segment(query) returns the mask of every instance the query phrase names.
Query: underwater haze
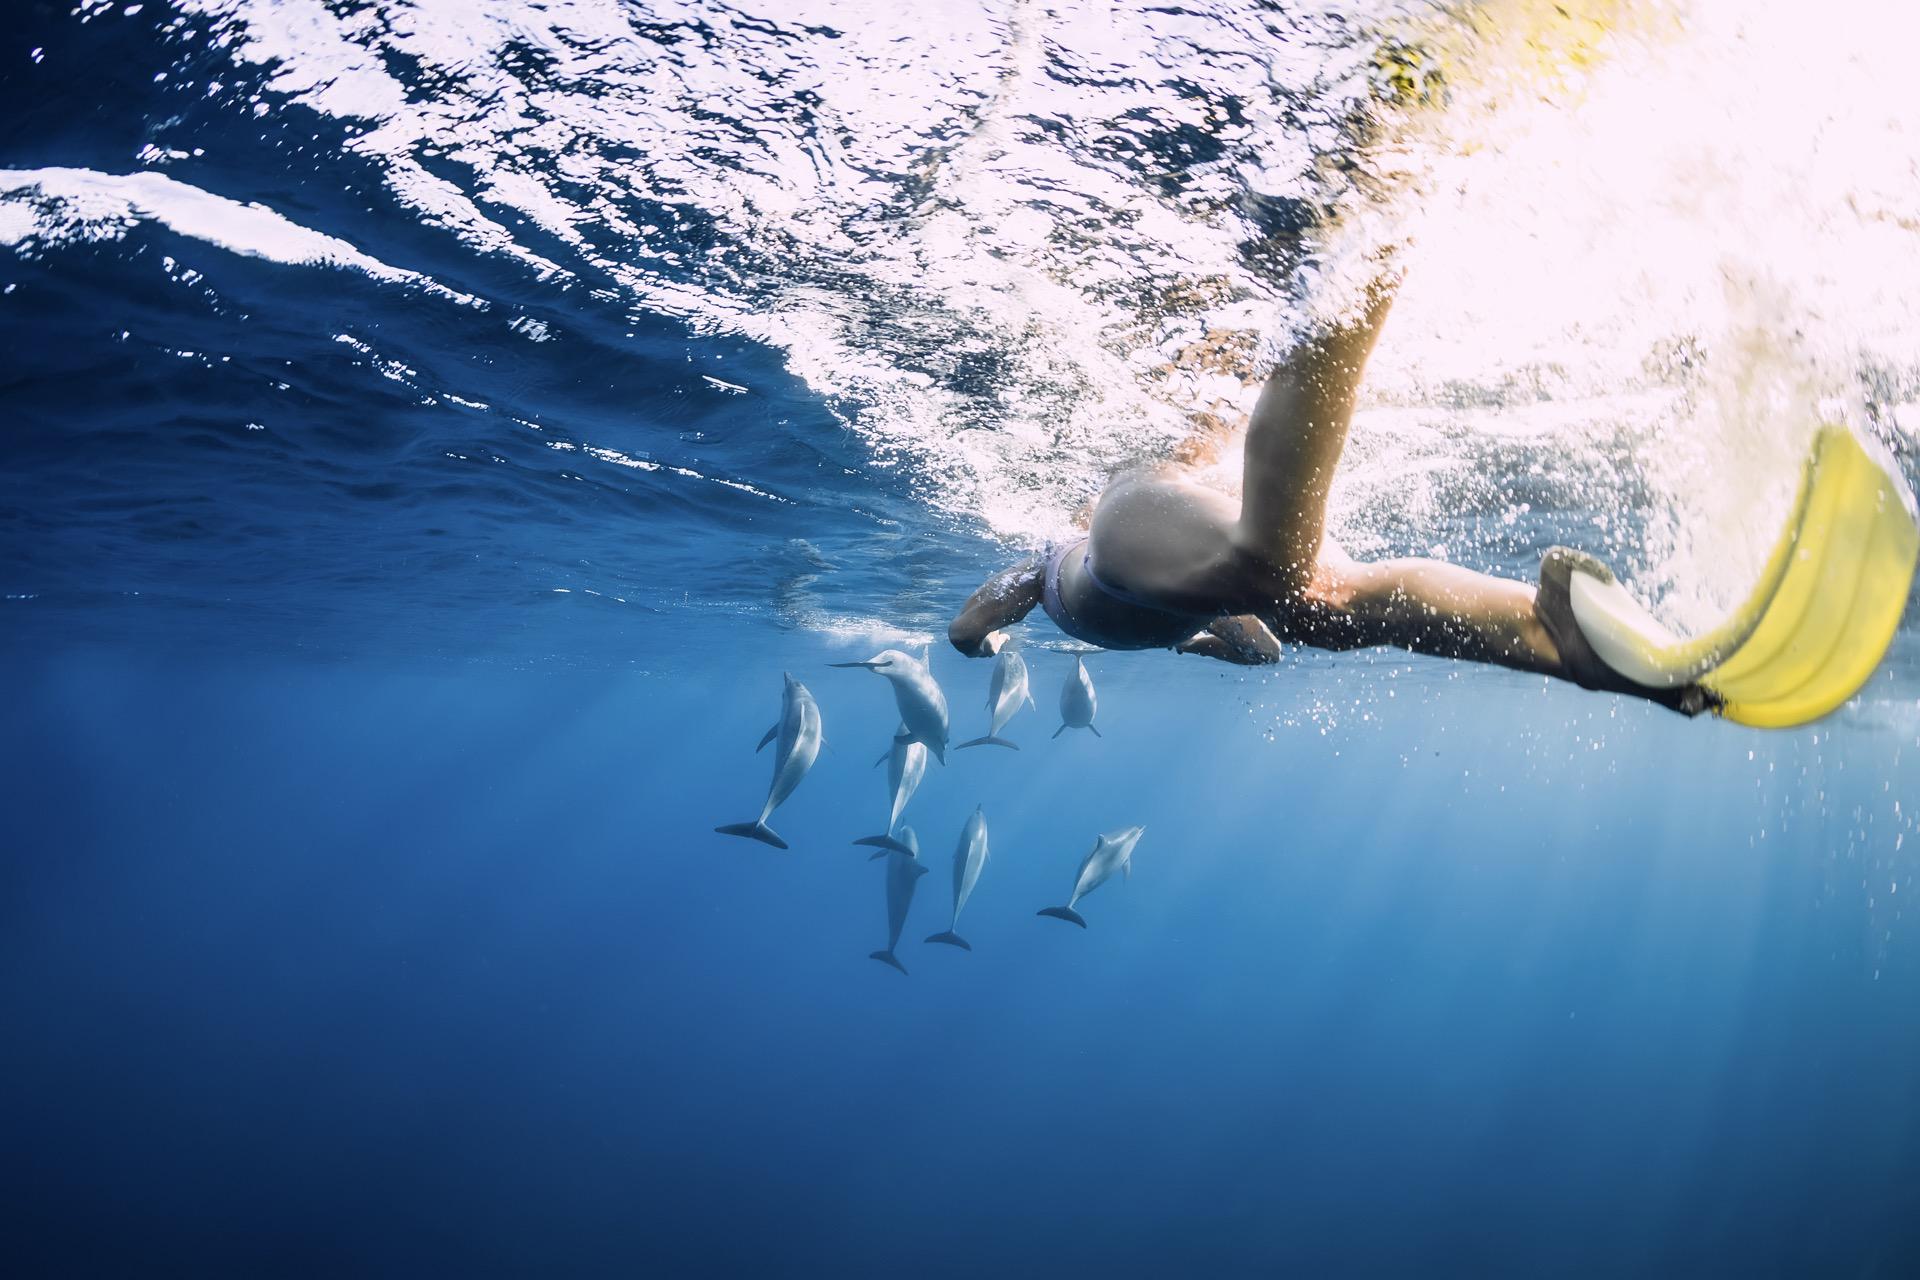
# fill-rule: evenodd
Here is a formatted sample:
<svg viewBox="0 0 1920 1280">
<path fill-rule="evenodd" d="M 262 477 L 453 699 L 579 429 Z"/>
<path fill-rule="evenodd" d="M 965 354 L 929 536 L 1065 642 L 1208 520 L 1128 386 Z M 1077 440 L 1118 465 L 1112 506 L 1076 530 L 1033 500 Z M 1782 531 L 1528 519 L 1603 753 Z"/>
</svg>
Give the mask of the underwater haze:
<svg viewBox="0 0 1920 1280">
<path fill-rule="evenodd" d="M 1414 246 L 1333 497 L 1332 530 L 1357 555 L 1426 555 L 1530 581 L 1553 542 L 1603 554 L 1672 626 L 1704 626 L 1741 595 L 1773 538 L 1816 421 L 1838 414 L 1920 481 L 1920 118 L 1903 64 L 1920 21 L 1896 4 L 1646 3 L 971 4 L 67 0 L 14 6 L 0 49 L 0 685 L 0 1218 L 11 1275 L 1684 1275 L 1906 1277 L 1920 1266 L 1920 791 L 1920 605 L 1859 695 L 1817 724 L 1762 732 L 1512 672 L 1398 653 L 1300 650 L 1253 671 L 1163 652 L 1091 653 L 1036 614 L 1015 630 L 1035 696 L 994 745 L 946 751 L 904 807 L 923 863 L 889 967 L 888 860 L 852 842 L 887 828 L 895 698 L 860 662 L 887 648 L 928 655 L 959 741 L 987 734 L 991 670 L 945 645 L 946 622 L 984 575 L 1060 537 L 1113 470 L 1166 456 L 1201 411 L 1236 422 L 1276 349 L 1346 294 L 1365 245 Z M 786 673 L 818 701 L 824 745 L 769 822 L 790 848 L 715 833 L 761 812 Z M 1056 917 L 1097 838 L 1139 826 L 1131 863 Z M 977 808 L 991 852 L 948 946 L 956 844 Z M 1382 71 L 1417 50 L 1445 69 L 1446 89 L 1383 105 Z M 1098 734 L 1056 727 L 1077 654 L 1098 688 Z"/>
</svg>

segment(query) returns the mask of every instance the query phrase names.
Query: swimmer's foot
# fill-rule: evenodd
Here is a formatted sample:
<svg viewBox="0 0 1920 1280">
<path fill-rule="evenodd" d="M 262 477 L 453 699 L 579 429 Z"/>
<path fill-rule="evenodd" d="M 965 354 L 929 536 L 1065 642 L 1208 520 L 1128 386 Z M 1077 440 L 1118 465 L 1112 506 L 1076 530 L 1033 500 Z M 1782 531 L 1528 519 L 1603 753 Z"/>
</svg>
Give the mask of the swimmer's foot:
<svg viewBox="0 0 1920 1280">
<path fill-rule="evenodd" d="M 1551 547 L 1543 557 L 1534 611 L 1554 641 L 1567 677 L 1585 689 L 1621 693 L 1647 700 L 1690 717 L 1719 706 L 1719 699 L 1698 684 L 1661 689 L 1638 684 L 1613 671 L 1594 651 L 1579 628 L 1571 603 L 1571 577 L 1576 568 L 1611 584 L 1615 578 L 1606 565 L 1590 555 L 1562 546 Z"/>
</svg>

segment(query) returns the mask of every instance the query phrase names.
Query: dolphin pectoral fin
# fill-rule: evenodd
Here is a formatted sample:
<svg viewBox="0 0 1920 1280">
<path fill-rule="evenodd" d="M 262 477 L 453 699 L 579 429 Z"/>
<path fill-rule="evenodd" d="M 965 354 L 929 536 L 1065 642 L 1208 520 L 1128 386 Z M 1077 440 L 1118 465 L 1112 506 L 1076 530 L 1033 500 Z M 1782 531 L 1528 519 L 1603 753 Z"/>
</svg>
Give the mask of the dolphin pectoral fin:
<svg viewBox="0 0 1920 1280">
<path fill-rule="evenodd" d="M 1037 915 L 1061 919 L 1075 924 L 1084 929 L 1087 927 L 1085 920 L 1075 911 L 1070 907 L 1050 907 L 1038 910 Z"/>
<path fill-rule="evenodd" d="M 886 964 L 894 968 L 904 975 L 908 975 L 908 971 L 891 949 L 870 953 L 870 958 Z"/>
<path fill-rule="evenodd" d="M 991 735 L 981 737 L 957 744 L 956 750 L 982 745 L 995 745 L 1019 750 L 1018 744 L 1002 737 Z"/>
<path fill-rule="evenodd" d="M 1097 739 L 1103 736 L 1095 725 L 1089 723 L 1086 727 Z"/>
<path fill-rule="evenodd" d="M 925 938 L 925 943 L 944 943 L 968 951 L 972 950 L 970 944 L 956 933 L 949 930 Z"/>
<path fill-rule="evenodd" d="M 1064 723 L 1058 727 L 1052 736 L 1053 739 L 1057 739 L 1065 730 L 1068 726 Z"/>
<path fill-rule="evenodd" d="M 770 728 L 759 742 L 755 749 L 757 753 L 777 738 L 780 726 L 777 722 Z"/>
<path fill-rule="evenodd" d="M 890 833 L 857 839 L 852 842 L 856 845 L 876 847 L 882 851 L 890 851 L 902 853 L 910 857 L 918 858 L 917 851 L 895 838 Z"/>
<path fill-rule="evenodd" d="M 891 755 L 891 750 L 883 752 L 875 762 L 873 767 L 877 768 L 880 765 L 887 762 Z"/>
<path fill-rule="evenodd" d="M 780 849 L 786 849 L 790 847 L 782 838 L 763 822 L 756 822 L 725 825 L 714 828 L 716 833 L 745 837 L 757 840 Z"/>
<path fill-rule="evenodd" d="M 1123 875 L 1123 879 L 1130 882 L 1131 872 L 1131 858 L 1122 865 Z"/>
</svg>

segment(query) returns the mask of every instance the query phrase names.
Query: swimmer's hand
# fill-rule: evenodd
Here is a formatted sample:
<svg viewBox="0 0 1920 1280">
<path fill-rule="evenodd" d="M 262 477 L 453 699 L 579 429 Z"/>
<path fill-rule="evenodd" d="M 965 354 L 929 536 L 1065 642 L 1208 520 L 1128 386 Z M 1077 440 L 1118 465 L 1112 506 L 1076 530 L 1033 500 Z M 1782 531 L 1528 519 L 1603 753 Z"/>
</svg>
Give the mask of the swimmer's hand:
<svg viewBox="0 0 1920 1280">
<path fill-rule="evenodd" d="M 1040 560 L 1032 559 L 991 577 L 970 598 L 949 626 L 949 640 L 958 651 L 969 657 L 991 657 L 997 655 L 1010 639 L 1006 627 L 1019 620 L 1041 603 L 1043 566 Z"/>
<path fill-rule="evenodd" d="M 1252 615 L 1217 618 L 1206 630 L 1175 646 L 1177 652 L 1213 658 L 1238 665 L 1266 665 L 1278 662 L 1283 654 L 1280 642 L 1262 620 Z"/>
</svg>

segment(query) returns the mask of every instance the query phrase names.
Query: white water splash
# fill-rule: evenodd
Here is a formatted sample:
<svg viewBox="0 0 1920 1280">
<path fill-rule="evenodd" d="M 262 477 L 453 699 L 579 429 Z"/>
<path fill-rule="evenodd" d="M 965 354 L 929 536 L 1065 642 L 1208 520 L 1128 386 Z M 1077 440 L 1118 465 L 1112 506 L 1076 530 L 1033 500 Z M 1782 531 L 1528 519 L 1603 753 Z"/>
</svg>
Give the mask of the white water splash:
<svg viewBox="0 0 1920 1280">
<path fill-rule="evenodd" d="M 1167 451 L 1206 406 L 1230 418 L 1250 404 L 1256 339 L 1300 324 L 1292 265 L 1336 300 L 1358 254 L 1408 236 L 1409 279 L 1383 342 L 1335 501 L 1335 534 L 1360 551 L 1447 546 L 1469 559 L 1555 506 L 1561 532 L 1626 563 L 1674 620 L 1697 624 L 1738 593 L 1771 538 L 1804 442 L 1821 414 L 1848 414 L 1912 452 L 1920 280 L 1920 115 L 1904 66 L 1920 19 L 1905 6 L 1850 0 L 1813 15 L 1787 0 L 1692 0 L 1571 7 L 1545 3 L 1302 5 L 1283 15 L 1252 1 L 1177 7 L 1088 3 L 901 6 L 870 0 L 783 0 L 758 12 L 706 3 L 429 3 L 339 11 L 316 0 L 188 0 L 237 59 L 269 69 L 265 109 L 307 108 L 335 122 L 420 218 L 550 276 L 610 280 L 640 307 L 770 343 L 862 433 L 878 465 L 904 466 L 934 509 L 1017 543 L 1057 534 L 1113 468 Z M 1449 83 L 1449 106 L 1377 115 L 1385 39 L 1428 52 Z M 1276 219 L 1338 207 L 1342 236 L 1248 252 Z"/>
<path fill-rule="evenodd" d="M 1407 404 L 1429 403 L 1454 387 L 1529 386 L 1513 400 L 1591 401 L 1629 391 L 1665 400 L 1542 442 L 1577 464 L 1600 467 L 1612 436 L 1647 490 L 1638 522 L 1643 589 L 1659 591 L 1682 624 L 1702 625 L 1744 591 L 1772 543 L 1812 432 L 1821 422 L 1845 417 L 1911 456 L 1920 440 L 1902 409 L 1920 390 L 1920 261 L 1911 211 L 1920 207 L 1920 103 L 1901 88 L 1920 17 L 1910 5 L 1847 0 L 1814 13 L 1784 0 L 1639 3 L 1634 39 L 1604 38 L 1590 66 L 1529 78 L 1497 60 L 1486 83 L 1467 78 L 1454 109 L 1422 122 L 1412 142 L 1421 196 L 1393 210 L 1400 233 L 1413 237 L 1412 271 L 1373 371 L 1373 394 Z M 1522 26 L 1541 6 L 1497 3 L 1480 20 L 1496 41 L 1502 15 Z"/>
<path fill-rule="evenodd" d="M 152 171 L 117 176 L 85 169 L 56 167 L 30 170 L 0 170 L 0 244 L 21 247 L 120 238 L 138 224 L 150 221 L 239 254 L 288 264 L 325 266 L 357 271 L 383 282 L 410 285 L 467 306 L 485 306 L 479 298 L 444 287 L 423 274 L 387 265 L 338 238 L 308 229 L 263 206 L 230 200 Z"/>
</svg>

